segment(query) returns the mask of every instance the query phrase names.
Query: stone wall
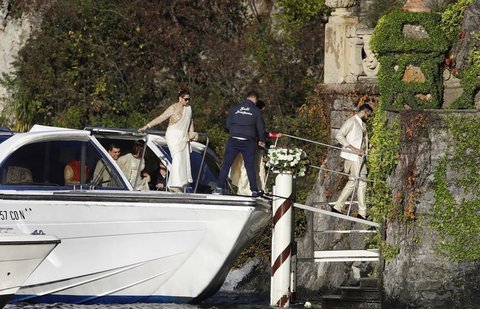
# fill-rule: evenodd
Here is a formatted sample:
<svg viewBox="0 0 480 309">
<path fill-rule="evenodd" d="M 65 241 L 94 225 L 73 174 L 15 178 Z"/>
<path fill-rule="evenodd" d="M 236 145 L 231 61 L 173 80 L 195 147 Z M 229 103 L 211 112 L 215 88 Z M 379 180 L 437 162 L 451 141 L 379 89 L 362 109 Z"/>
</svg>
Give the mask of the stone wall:
<svg viewBox="0 0 480 309">
<path fill-rule="evenodd" d="M 434 119 L 427 127 L 428 133 L 419 140 L 415 157 L 409 157 L 413 152 L 405 148 L 401 154 L 398 166 L 389 180 L 395 192 L 403 190 L 402 179 L 405 175 L 406 165 L 414 161 L 419 173 L 418 178 L 420 191 L 417 196 L 416 211 L 417 220 L 412 224 L 388 222 L 386 232 L 387 243 L 400 248 L 399 254 L 392 260 L 376 263 L 361 262 L 349 263 L 316 263 L 312 261 L 313 250 L 365 249 L 369 239 L 362 235 L 322 233 L 322 231 L 333 230 L 364 229 L 361 225 L 317 214 L 307 213 L 308 231 L 304 238 L 298 239 L 297 294 L 299 299 L 312 299 L 319 298 L 323 295 L 338 292 L 339 286 L 350 285 L 357 285 L 360 277 L 379 276 L 377 270 L 384 271 L 381 276 L 384 292 L 386 308 L 473 308 L 480 303 L 480 263 L 454 263 L 439 255 L 434 251 L 439 238 L 428 225 L 428 219 L 434 200 L 432 184 L 434 171 L 438 161 L 445 154 L 451 151 L 446 144 L 450 137 L 443 120 L 454 114 L 470 114 L 480 117 L 480 111 L 431 110 L 433 111 L 421 111 Z M 352 93 L 355 87 L 356 94 L 376 93 L 373 85 L 345 85 L 323 85 L 318 89 L 319 93 L 327 102 L 327 106 L 331 111 L 331 143 L 336 144 L 334 138 L 336 131 L 354 110 Z M 335 201 L 347 178 L 320 170 L 318 179 L 307 200 L 307 205 L 315 205 L 320 208 L 329 209 L 324 203 Z M 339 157 L 336 150 L 330 150 L 323 166 L 329 169 L 341 171 L 343 162 Z M 391 120 L 398 118 L 400 113 L 390 111 L 389 116 Z M 407 111 L 413 115 L 416 111 Z"/>
<path fill-rule="evenodd" d="M 417 146 L 419 150 L 417 157 L 407 157 L 406 151 L 400 153 L 400 162 L 390 180 L 394 191 L 401 190 L 406 163 L 413 160 L 418 172 L 416 176 L 420 181 L 418 194 L 416 200 L 416 214 L 417 220 L 412 224 L 389 222 L 387 229 L 387 242 L 400 248 L 400 253 L 393 259 L 386 262 L 383 274 L 383 285 L 385 294 L 386 308 L 476 308 L 480 302 L 480 263 L 454 263 L 439 255 L 434 250 L 439 241 L 439 237 L 428 225 L 428 220 L 434 201 L 434 194 L 432 186 L 434 171 L 441 157 L 452 152 L 447 143 L 450 136 L 444 121 L 452 115 L 465 114 L 473 115 L 480 119 L 480 111 L 458 111 L 436 110 L 428 112 L 429 117 L 433 117 L 434 121 L 430 122 L 427 134 L 420 139 Z M 390 118 L 394 119 L 399 117 L 398 113 L 390 113 Z M 459 201 L 462 197 L 458 190 L 456 197 Z"/>
<path fill-rule="evenodd" d="M 10 16 L 9 7 L 9 1 L 5 0 L 1 3 L 0 14 L 0 76 L 11 73 L 15 70 L 13 65 L 17 58 L 20 50 L 26 43 L 32 33 L 40 24 L 40 20 L 39 16 L 34 16 L 30 14 L 25 14 L 20 18 L 14 18 Z M 8 106 L 8 96 L 7 89 L 0 84 L 0 113 Z"/>
</svg>

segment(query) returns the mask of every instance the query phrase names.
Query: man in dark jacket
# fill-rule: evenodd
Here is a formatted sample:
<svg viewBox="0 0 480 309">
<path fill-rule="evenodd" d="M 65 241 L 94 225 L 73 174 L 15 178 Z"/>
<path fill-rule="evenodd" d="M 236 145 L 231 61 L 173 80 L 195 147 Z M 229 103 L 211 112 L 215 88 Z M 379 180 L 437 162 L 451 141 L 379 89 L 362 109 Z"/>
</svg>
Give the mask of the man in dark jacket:
<svg viewBox="0 0 480 309">
<path fill-rule="evenodd" d="M 247 95 L 247 99 L 241 103 L 231 107 L 229 111 L 226 123 L 230 136 L 227 143 L 224 156 L 224 160 L 217 182 L 217 187 L 214 192 L 216 194 L 221 194 L 230 168 L 238 154 L 242 154 L 250 185 L 250 189 L 252 192 L 252 196 L 259 196 L 260 194 L 257 189 L 255 169 L 255 158 L 257 145 L 261 147 L 265 147 L 265 142 L 266 136 L 265 132 L 263 115 L 261 111 L 255 104 L 259 96 L 256 91 L 250 91 Z"/>
</svg>

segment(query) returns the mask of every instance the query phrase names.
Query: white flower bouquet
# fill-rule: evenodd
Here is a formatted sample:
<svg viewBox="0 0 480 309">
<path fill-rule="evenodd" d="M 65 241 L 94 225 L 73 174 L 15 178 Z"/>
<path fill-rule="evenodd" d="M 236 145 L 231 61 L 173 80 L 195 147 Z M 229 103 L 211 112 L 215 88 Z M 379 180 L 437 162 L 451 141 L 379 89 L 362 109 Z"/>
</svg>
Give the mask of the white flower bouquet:
<svg viewBox="0 0 480 309">
<path fill-rule="evenodd" d="M 295 148 L 291 149 L 287 148 L 276 148 L 273 146 L 271 146 L 267 153 L 268 160 L 265 165 L 270 168 L 274 173 L 282 173 L 289 172 L 293 174 L 293 176 L 300 177 L 305 176 L 306 168 L 308 161 L 305 151 L 299 148 Z"/>
</svg>

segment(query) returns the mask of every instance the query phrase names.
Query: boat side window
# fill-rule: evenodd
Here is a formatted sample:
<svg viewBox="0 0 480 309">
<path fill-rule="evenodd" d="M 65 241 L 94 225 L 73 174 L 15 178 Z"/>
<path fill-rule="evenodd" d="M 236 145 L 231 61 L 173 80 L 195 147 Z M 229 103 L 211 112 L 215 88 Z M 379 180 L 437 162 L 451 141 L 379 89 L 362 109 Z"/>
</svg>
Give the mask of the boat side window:
<svg viewBox="0 0 480 309">
<path fill-rule="evenodd" d="M 28 144 L 21 147 L 9 156 L 0 167 L 1 185 L 9 186 L 30 185 L 44 187 L 59 187 L 90 184 L 93 178 L 93 170 L 97 161 L 101 158 L 101 154 L 91 143 L 83 141 L 59 141 L 55 140 Z"/>
</svg>

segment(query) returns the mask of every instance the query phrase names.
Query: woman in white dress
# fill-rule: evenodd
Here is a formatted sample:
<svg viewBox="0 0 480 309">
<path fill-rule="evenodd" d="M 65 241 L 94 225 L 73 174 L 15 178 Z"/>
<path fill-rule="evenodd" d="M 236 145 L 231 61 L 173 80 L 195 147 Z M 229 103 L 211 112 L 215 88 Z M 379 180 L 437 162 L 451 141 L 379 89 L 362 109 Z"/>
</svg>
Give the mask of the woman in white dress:
<svg viewBox="0 0 480 309">
<path fill-rule="evenodd" d="M 190 93 L 186 90 L 181 90 L 178 94 L 178 102 L 171 105 L 160 115 L 138 130 L 142 132 L 148 129 L 163 122 L 168 119 L 169 121 L 165 136 L 172 159 L 172 164 L 170 174 L 168 179 L 167 186 L 171 191 L 177 191 L 179 188 L 184 187 L 193 182 L 191 173 L 190 156 L 191 151 L 189 141 L 197 139 L 198 135 L 194 130 L 191 106 L 188 105 L 190 100 Z"/>
</svg>

